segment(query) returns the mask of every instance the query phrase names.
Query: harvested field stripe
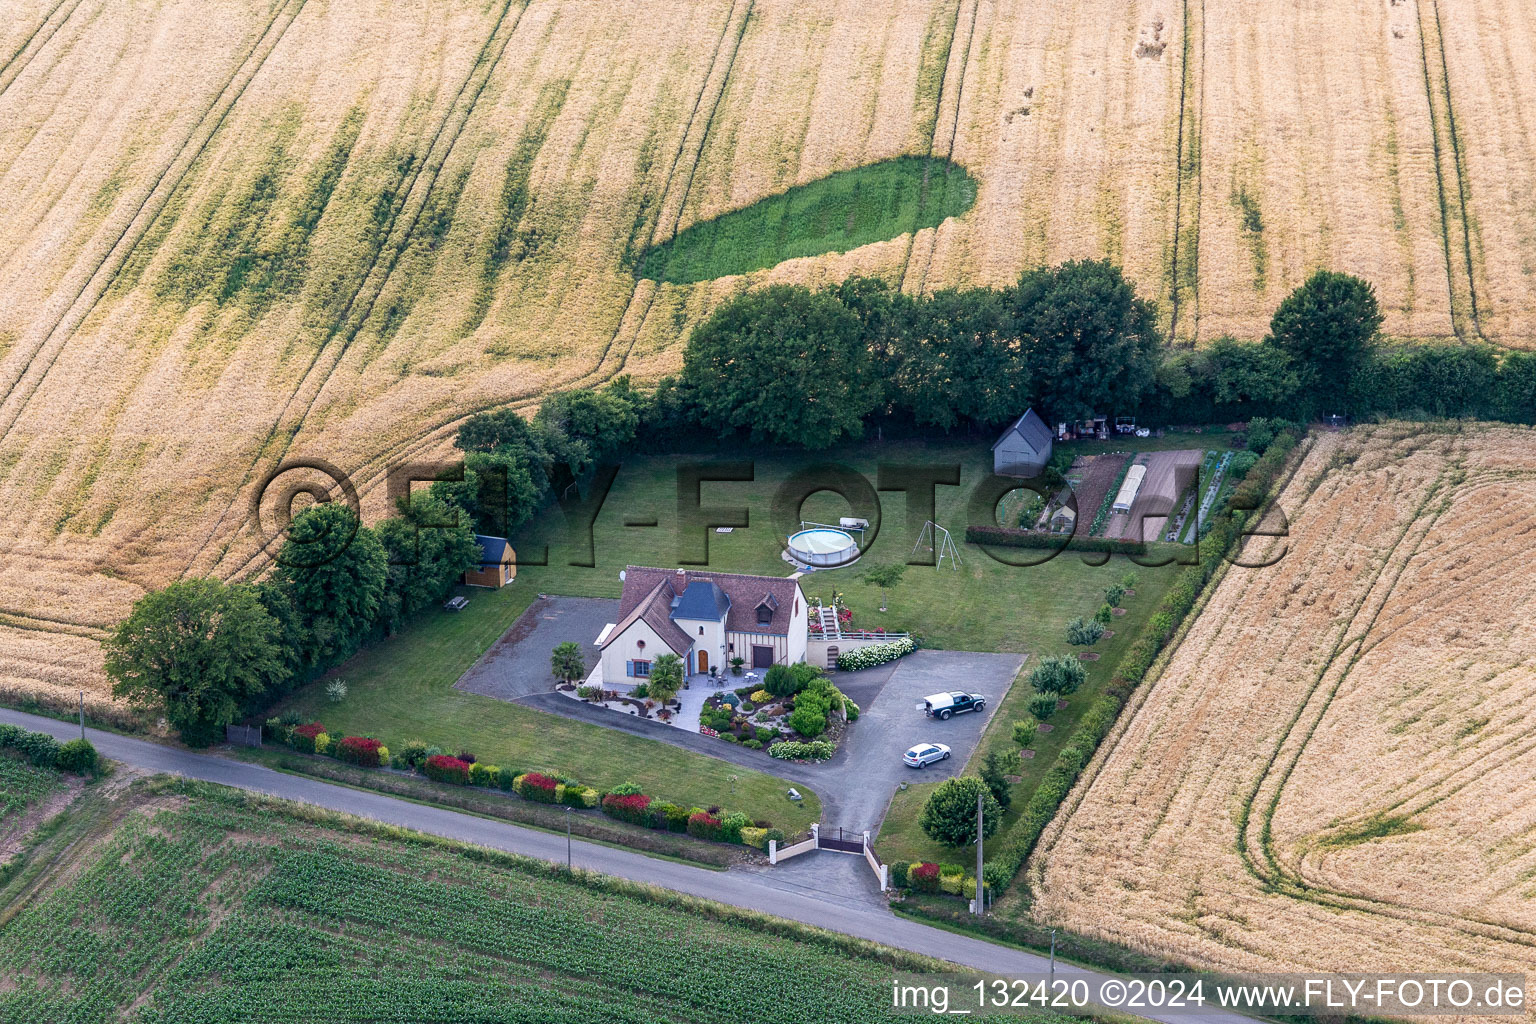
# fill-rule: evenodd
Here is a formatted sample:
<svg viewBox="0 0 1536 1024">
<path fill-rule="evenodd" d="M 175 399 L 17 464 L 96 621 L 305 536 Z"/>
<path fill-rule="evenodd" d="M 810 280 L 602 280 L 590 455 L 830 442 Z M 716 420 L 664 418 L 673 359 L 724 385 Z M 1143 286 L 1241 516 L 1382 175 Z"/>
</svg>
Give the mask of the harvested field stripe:
<svg viewBox="0 0 1536 1024">
<path fill-rule="evenodd" d="M 1182 59 L 1177 140 L 1173 237 L 1171 245 L 1168 290 L 1170 307 L 1169 338 L 1177 343 L 1180 312 L 1184 290 L 1181 275 L 1189 276 L 1189 302 L 1194 308 L 1191 327 L 1186 332 L 1191 347 L 1197 342 L 1199 327 L 1199 292 L 1198 279 L 1200 218 L 1203 178 L 1200 172 L 1200 151 L 1203 122 L 1203 93 L 1205 80 L 1204 23 L 1204 0 L 1183 0 Z M 1191 59 L 1197 50 L 1190 40 L 1198 33 L 1198 67 L 1192 69 Z M 1188 260 L 1181 259 L 1181 246 L 1189 247 Z M 1191 79 L 1198 74 L 1198 88 L 1191 89 Z M 1193 24 L 1197 2 L 1199 26 Z"/>
<path fill-rule="evenodd" d="M 374 253 L 367 270 L 342 311 L 341 328 L 333 331 L 316 351 L 305 372 L 264 439 L 228 505 L 199 546 L 182 575 L 190 574 L 235 509 L 242 506 L 240 499 L 264 460 L 279 466 L 328 380 L 371 315 L 375 304 L 408 245 L 439 176 L 475 106 L 500 61 L 528 6 L 518 7 L 517 15 L 508 22 L 513 0 L 504 0 L 503 8 L 473 67 L 461 84 L 422 158 L 412 163 L 408 181 L 403 181 L 382 234 L 384 242 Z M 402 215 L 417 195 L 423 173 L 430 166 L 430 177 L 414 202 L 414 210 L 402 233 L 396 230 Z M 236 530 L 222 547 L 208 570 L 215 570 L 240 532 Z M 379 261 L 385 249 L 392 250 L 387 265 L 380 270 Z M 308 393 L 301 412 L 293 416 L 298 401 Z M 451 123 L 455 125 L 442 146 Z"/>
<path fill-rule="evenodd" d="M 950 122 L 947 141 L 944 146 L 945 176 L 948 177 L 948 165 L 953 157 L 963 102 L 966 76 L 978 18 L 980 2 L 976 0 L 971 5 L 970 18 L 955 97 L 954 114 Z M 934 226 L 926 236 L 926 252 L 922 260 L 922 271 L 915 290 L 919 294 L 924 292 L 937 245 L 938 226 Z M 919 197 L 919 219 L 929 194 L 926 190 Z M 929 173 L 933 170 L 934 156 L 934 146 L 931 142 L 929 157 Z M 914 239 L 919 232 L 921 228 L 914 228 Z M 910 262 L 911 249 L 909 245 L 908 258 Z M 935 140 L 938 129 L 936 123 Z"/>
<path fill-rule="evenodd" d="M 1431 133 L 1441 226 L 1454 332 L 1459 340 L 1481 339 L 1467 209 L 1463 161 L 1451 105 L 1450 84 L 1437 0 L 1420 0 L 1417 7 L 1421 55 L 1431 123 Z"/>
<path fill-rule="evenodd" d="M 30 65 L 31 61 L 48 43 L 79 7 L 81 0 L 59 0 L 34 30 L 0 67 L 0 98 L 4 95 L 16 78 Z M 59 17 L 55 17 L 67 3 L 68 9 Z"/>
<path fill-rule="evenodd" d="M 722 36 L 678 147 L 658 204 L 658 215 L 641 250 L 649 251 L 656 241 L 659 228 L 671 203 L 672 184 L 690 137 L 699 123 L 698 113 L 720 60 L 722 46 L 730 39 L 730 52 L 721 75 L 688 164 L 687 177 L 677 198 L 667 237 L 675 237 L 683 214 L 696 172 L 722 99 L 730 81 L 742 40 L 750 23 L 754 0 L 734 0 L 731 14 L 722 30 Z M 637 280 L 625 309 L 592 374 L 600 383 L 619 375 L 637 341 L 659 289 L 658 282 Z M 605 373 L 603 369 L 620 338 L 627 335 L 628 340 L 614 367 Z M 742 12 L 733 35 L 731 25 L 737 22 L 737 8 Z M 626 331 L 626 324 L 633 324 L 632 329 Z"/>
<path fill-rule="evenodd" d="M 935 95 L 935 101 L 932 119 L 933 128 L 929 135 L 925 156 L 931 160 L 934 156 L 946 89 L 951 81 L 950 68 L 954 58 L 954 46 L 958 37 L 964 0 L 957 0 L 941 73 Z M 908 240 L 897 285 L 905 290 L 918 233 L 914 231 Z M 957 120 L 961 97 L 959 93 L 963 86 L 964 64 L 968 58 L 968 54 L 962 60 L 955 104 Z M 972 14 L 969 32 L 974 32 L 978 0 L 972 0 L 971 6 Z M 952 151 L 954 137 L 951 133 L 950 146 Z M 918 205 L 921 212 L 923 202 L 921 198 Z M 930 259 L 932 250 L 930 245 L 929 254 Z"/>
<path fill-rule="evenodd" d="M 284 0 L 256 44 L 219 93 L 137 207 L 133 215 L 57 319 L 40 340 L 15 379 L 8 384 L 5 399 L 0 405 L 0 440 L 7 436 L 24 408 L 41 385 L 72 332 L 94 308 L 224 122 L 230 112 L 305 5 L 308 0 Z"/>
</svg>

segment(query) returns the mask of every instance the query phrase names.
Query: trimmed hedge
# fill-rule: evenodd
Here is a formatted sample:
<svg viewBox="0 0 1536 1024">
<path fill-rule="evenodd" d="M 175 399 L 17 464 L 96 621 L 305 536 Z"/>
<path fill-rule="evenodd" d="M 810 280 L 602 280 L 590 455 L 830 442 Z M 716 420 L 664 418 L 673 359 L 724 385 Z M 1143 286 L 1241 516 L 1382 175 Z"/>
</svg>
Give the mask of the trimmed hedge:
<svg viewBox="0 0 1536 1024">
<path fill-rule="evenodd" d="M 513 789 L 521 796 L 534 802 L 549 803 L 557 803 L 559 780 L 539 772 L 529 772 L 517 777 Z"/>
<path fill-rule="evenodd" d="M 56 766 L 59 770 L 76 774 L 94 774 L 100 766 L 99 754 L 89 740 L 78 738 L 65 743 L 59 748 L 56 758 Z"/>
<path fill-rule="evenodd" d="M 427 758 L 423 768 L 427 777 L 435 781 L 459 785 L 467 785 L 469 780 L 470 765 L 454 756 L 438 754 Z"/>
<path fill-rule="evenodd" d="M 1149 548 L 1145 542 L 1096 537 L 1078 537 L 1074 535 L 1054 535 L 994 526 L 967 526 L 964 540 L 981 545 L 1034 549 L 1059 549 L 1080 552 L 1097 552 L 1123 554 L 1146 554 Z"/>
<path fill-rule="evenodd" d="M 1256 509 L 1274 486 L 1299 439 L 1287 431 L 1278 435 L 1234 492 L 1231 509 L 1217 520 L 1199 547 L 1200 562 L 1182 571 L 1118 664 L 1111 683 L 1085 711 L 1077 727 L 1035 789 L 1016 823 L 1001 837 L 1002 843 L 994 862 L 1011 882 L 1100 744 L 1113 727 L 1134 686 L 1144 680 L 1153 663 L 1196 604 L 1204 588 L 1241 537 L 1249 519 L 1244 511 Z M 1237 500 L 1240 492 L 1248 503 L 1246 510 Z"/>
<path fill-rule="evenodd" d="M 655 828 L 649 810 L 652 798 L 642 793 L 621 795 L 610 794 L 602 798 L 601 806 L 604 813 L 620 821 Z"/>
<path fill-rule="evenodd" d="M 499 788 L 501 770 L 498 766 L 475 762 L 470 765 L 469 772 L 469 781 L 471 785 L 489 788 Z"/>
<path fill-rule="evenodd" d="M 56 768 L 61 748 L 57 740 L 48 734 L 30 731 L 14 725 L 0 724 L 0 748 L 14 749 L 35 766 L 42 768 Z"/>
<path fill-rule="evenodd" d="M 836 748 L 830 741 L 822 740 L 809 741 L 811 742 L 787 741 L 772 744 L 768 750 L 770 756 L 778 759 L 825 760 L 831 757 Z"/>
<path fill-rule="evenodd" d="M 290 744 L 298 751 L 308 753 L 324 752 L 318 749 L 317 741 L 319 736 L 327 735 L 323 724 L 316 722 L 312 722 L 294 727 L 290 733 Z"/>
<path fill-rule="evenodd" d="M 366 737 L 346 736 L 337 745 L 335 751 L 336 759 L 364 767 L 379 767 L 387 762 L 388 757 L 387 750 L 379 740 Z"/>
</svg>

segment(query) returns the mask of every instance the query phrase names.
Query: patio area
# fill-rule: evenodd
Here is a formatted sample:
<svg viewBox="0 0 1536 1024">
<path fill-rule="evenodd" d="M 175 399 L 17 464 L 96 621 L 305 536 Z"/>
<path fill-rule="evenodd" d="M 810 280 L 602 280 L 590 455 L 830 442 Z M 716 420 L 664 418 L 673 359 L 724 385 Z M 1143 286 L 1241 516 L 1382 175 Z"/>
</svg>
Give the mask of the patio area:
<svg viewBox="0 0 1536 1024">
<path fill-rule="evenodd" d="M 697 673 L 687 677 L 685 687 L 677 692 L 676 699 L 682 706 L 664 723 L 697 734 L 701 723 L 701 712 L 708 698 L 719 692 L 732 690 L 749 685 L 761 685 L 761 673 L 747 672 L 740 676 L 714 676 Z M 600 661 L 584 682 L 582 686 L 600 686 L 607 691 L 629 694 L 645 680 L 627 679 L 609 684 L 603 680 Z M 604 701 L 597 705 L 618 713 L 638 716 L 639 712 L 635 706 L 621 701 Z M 569 698 L 579 700 L 575 691 L 561 691 Z"/>
</svg>

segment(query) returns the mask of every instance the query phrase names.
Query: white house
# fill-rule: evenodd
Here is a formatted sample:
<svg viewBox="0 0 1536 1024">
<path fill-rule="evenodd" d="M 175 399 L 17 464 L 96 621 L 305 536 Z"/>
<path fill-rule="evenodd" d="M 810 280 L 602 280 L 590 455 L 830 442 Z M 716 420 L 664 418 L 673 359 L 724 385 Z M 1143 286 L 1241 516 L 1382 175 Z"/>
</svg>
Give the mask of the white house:
<svg viewBox="0 0 1536 1024">
<path fill-rule="evenodd" d="M 618 622 L 606 626 L 595 641 L 601 649 L 602 678 L 609 683 L 648 677 L 655 658 L 668 652 L 682 658 L 687 675 L 727 669 L 732 658 L 742 657 L 748 667 L 761 670 L 775 664 L 791 664 L 805 660 L 809 618 L 807 603 L 796 577 L 770 577 L 678 569 L 674 570 L 629 566 L 625 572 Z"/>
</svg>

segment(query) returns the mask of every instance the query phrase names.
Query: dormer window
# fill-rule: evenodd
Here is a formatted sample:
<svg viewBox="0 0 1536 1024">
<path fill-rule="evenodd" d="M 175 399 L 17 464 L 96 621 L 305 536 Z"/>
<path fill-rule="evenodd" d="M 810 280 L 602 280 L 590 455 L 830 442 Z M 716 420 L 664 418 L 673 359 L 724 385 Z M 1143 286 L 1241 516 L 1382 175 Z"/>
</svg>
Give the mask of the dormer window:
<svg viewBox="0 0 1536 1024">
<path fill-rule="evenodd" d="M 772 619 L 773 609 L 765 604 L 757 606 L 757 623 L 761 625 L 771 624 Z"/>
</svg>

